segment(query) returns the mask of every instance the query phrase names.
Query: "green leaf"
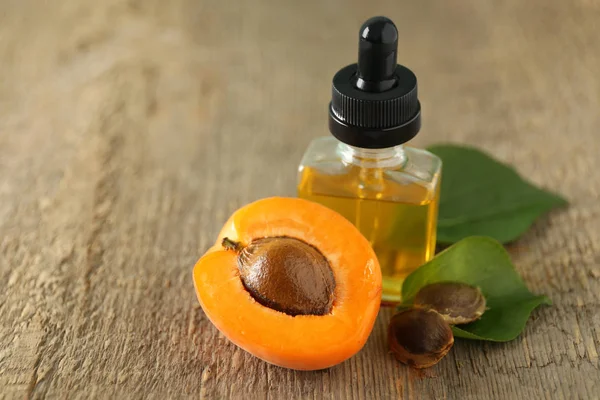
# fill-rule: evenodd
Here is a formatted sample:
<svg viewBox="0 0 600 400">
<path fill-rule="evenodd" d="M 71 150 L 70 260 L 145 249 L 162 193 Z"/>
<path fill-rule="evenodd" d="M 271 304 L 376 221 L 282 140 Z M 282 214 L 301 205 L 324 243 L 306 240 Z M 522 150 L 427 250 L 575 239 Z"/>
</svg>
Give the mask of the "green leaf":
<svg viewBox="0 0 600 400">
<path fill-rule="evenodd" d="M 513 168 L 497 161 L 477 149 L 453 145 L 436 145 L 427 149 L 441 158 L 443 163 L 440 204 L 437 230 L 438 242 L 449 245 L 471 235 L 479 235 L 492 237 L 503 243 L 514 241 L 528 229 L 536 219 L 557 206 L 565 205 L 567 201 L 560 196 L 536 187 L 521 178 Z"/>
<path fill-rule="evenodd" d="M 455 336 L 464 338 L 504 342 L 516 338 L 524 328 L 532 310 L 542 304 L 552 304 L 548 297 L 531 293 L 512 265 L 509 255 L 501 244 L 492 238 L 474 236 L 462 240 L 440 253 L 436 257 L 413 272 L 404 281 L 402 291 L 404 305 L 412 304 L 415 296 L 421 287 L 433 283 L 443 281 L 455 281 L 467 283 L 480 288 L 486 299 L 488 309 L 478 321 L 452 328 Z"/>
</svg>

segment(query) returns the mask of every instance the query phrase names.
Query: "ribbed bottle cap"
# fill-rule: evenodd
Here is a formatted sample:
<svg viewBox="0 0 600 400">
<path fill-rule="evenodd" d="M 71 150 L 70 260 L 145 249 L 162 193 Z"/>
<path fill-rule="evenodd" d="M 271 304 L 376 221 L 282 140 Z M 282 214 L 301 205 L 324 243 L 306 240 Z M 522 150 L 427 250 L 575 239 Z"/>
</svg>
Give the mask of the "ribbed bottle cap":
<svg viewBox="0 0 600 400">
<path fill-rule="evenodd" d="M 397 64 L 398 31 L 393 22 L 385 17 L 373 17 L 365 22 L 359 32 L 359 63 L 350 65 L 340 70 L 333 78 L 332 97 L 329 109 L 329 130 L 339 140 L 350 145 L 363 148 L 381 148 L 390 147 L 404 143 L 413 138 L 420 131 L 420 105 L 417 94 L 417 80 L 415 74 L 407 68 Z"/>
</svg>

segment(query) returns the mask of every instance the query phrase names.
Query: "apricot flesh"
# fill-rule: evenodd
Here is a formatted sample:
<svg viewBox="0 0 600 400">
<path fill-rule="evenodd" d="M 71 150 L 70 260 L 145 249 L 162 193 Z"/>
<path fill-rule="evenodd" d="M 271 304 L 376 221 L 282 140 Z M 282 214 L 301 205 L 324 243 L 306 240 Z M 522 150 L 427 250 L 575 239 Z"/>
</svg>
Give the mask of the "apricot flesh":
<svg viewBox="0 0 600 400">
<path fill-rule="evenodd" d="M 288 368 L 303 370 L 323 369 L 337 364 L 356 354 L 364 345 L 373 327 L 379 308 L 381 297 L 381 274 L 375 254 L 368 242 L 351 223 L 335 212 L 319 204 L 296 198 L 268 198 L 250 204 L 236 211 L 225 224 L 215 244 L 195 265 L 193 276 L 198 299 L 207 317 L 229 340 L 250 353 L 270 363 Z M 278 253 L 281 244 L 270 249 L 263 246 L 277 239 L 285 238 L 301 242 L 315 251 L 303 249 L 300 255 L 293 256 L 288 266 L 294 267 L 294 262 L 302 259 L 313 264 L 311 268 L 297 267 L 298 273 L 281 274 L 278 270 L 286 267 L 286 261 L 270 264 L 271 273 L 284 277 L 283 282 L 266 289 L 257 281 L 249 278 L 252 269 L 265 260 L 248 260 L 246 255 L 247 266 L 240 262 L 240 255 L 253 244 L 263 243 L 262 255 Z M 287 290 L 286 285 L 296 285 L 293 276 L 303 280 L 293 295 L 278 297 L 277 289 Z M 225 238 L 225 244 L 232 242 L 241 245 L 237 251 L 222 245 Z M 267 289 L 271 290 L 265 300 L 256 295 L 262 291 L 263 296 Z M 286 240 L 283 247 L 293 242 Z"/>
</svg>

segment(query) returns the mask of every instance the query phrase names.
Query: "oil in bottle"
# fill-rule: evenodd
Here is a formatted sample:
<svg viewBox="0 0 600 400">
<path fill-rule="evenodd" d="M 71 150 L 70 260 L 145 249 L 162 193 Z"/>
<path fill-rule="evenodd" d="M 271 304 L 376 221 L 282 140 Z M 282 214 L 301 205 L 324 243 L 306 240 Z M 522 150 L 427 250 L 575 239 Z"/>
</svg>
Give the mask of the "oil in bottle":
<svg viewBox="0 0 600 400">
<path fill-rule="evenodd" d="M 419 133 L 421 122 L 416 77 L 408 68 L 396 64 L 398 33 L 392 21 L 384 17 L 376 17 L 365 22 L 359 33 L 359 62 L 341 69 L 333 78 L 332 100 L 329 109 L 329 128 L 333 136 L 319 138 L 312 141 L 305 153 L 299 169 L 298 196 L 317 202 L 337 211 L 354 224 L 369 241 L 376 252 L 384 279 L 383 302 L 399 302 L 403 278 L 434 256 L 441 167 L 441 160 L 430 152 L 402 145 Z"/>
</svg>

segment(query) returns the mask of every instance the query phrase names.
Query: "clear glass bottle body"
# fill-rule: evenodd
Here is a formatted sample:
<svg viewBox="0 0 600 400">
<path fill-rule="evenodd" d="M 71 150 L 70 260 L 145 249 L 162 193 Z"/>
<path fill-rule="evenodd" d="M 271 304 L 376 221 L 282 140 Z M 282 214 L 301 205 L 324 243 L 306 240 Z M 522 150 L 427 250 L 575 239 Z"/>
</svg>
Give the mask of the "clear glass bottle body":
<svg viewBox="0 0 600 400">
<path fill-rule="evenodd" d="M 312 141 L 305 153 L 299 168 L 298 196 L 320 203 L 342 214 L 358 228 L 373 246 L 380 263 L 384 280 L 382 300 L 387 303 L 399 303 L 402 282 L 407 275 L 433 257 L 435 250 L 441 167 L 441 160 L 431 152 L 409 147 L 399 146 L 383 149 L 362 149 L 349 146 L 332 137 L 322 137 Z"/>
</svg>

